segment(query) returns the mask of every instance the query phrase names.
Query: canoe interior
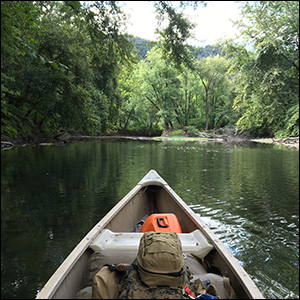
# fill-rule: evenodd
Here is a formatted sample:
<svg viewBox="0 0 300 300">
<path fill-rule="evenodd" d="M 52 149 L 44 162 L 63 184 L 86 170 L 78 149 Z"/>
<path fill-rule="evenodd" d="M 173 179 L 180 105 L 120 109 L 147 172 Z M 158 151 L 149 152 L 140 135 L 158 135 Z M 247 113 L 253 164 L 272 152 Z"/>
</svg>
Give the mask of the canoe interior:
<svg viewBox="0 0 300 300">
<path fill-rule="evenodd" d="M 112 209 L 105 217 L 103 223 L 98 223 L 99 230 L 108 229 L 115 232 L 133 232 L 136 225 L 146 214 L 159 213 L 174 213 L 177 217 L 182 229 L 182 233 L 189 233 L 199 228 L 207 237 L 210 242 L 212 237 L 207 236 L 207 232 L 190 214 L 191 210 L 174 192 L 168 185 L 151 185 L 145 186 L 141 185 L 137 185 L 129 194 L 124 197 L 120 203 L 126 203 L 116 209 Z M 89 258 L 93 252 L 90 248 L 85 247 L 79 259 L 75 260 L 73 265 L 66 271 L 64 277 L 53 291 L 50 298 L 57 299 L 61 299 L 74 298 L 77 292 L 83 288 L 83 279 L 84 273 L 87 267 L 87 263 Z M 252 298 L 244 283 L 241 279 L 241 275 L 237 276 L 235 266 L 226 259 L 224 259 L 224 254 L 219 251 L 213 249 L 205 258 L 209 261 L 211 265 L 218 267 L 222 274 L 229 277 L 230 281 L 238 296 L 238 299 L 247 299 Z M 261 296 L 257 288 L 256 294 Z M 234 259 L 235 263 L 239 263 Z M 92 241 L 96 236 L 94 235 Z"/>
<path fill-rule="evenodd" d="M 153 213 L 174 213 L 177 217 L 182 229 L 182 232 L 185 233 L 191 232 L 198 228 L 187 215 L 183 212 L 181 208 L 170 196 L 165 189 L 159 186 L 146 186 L 139 191 L 132 199 L 109 223 L 105 228 L 109 229 L 116 232 L 132 232 L 139 221 L 143 216 L 147 214 L 149 215 Z"/>
<path fill-rule="evenodd" d="M 183 233 L 188 233 L 201 228 L 196 224 L 193 221 L 179 205 L 162 186 L 146 186 L 140 190 L 115 218 L 104 228 L 106 228 L 116 232 L 132 232 L 139 221 L 145 214 L 160 213 L 174 213 L 177 217 Z M 229 277 L 231 283 L 240 299 L 247 299 L 248 297 L 239 282 L 229 270 L 229 266 L 224 261 L 217 251 L 213 250 L 206 257 L 210 262 L 213 265 L 217 266 L 223 274 Z"/>
</svg>

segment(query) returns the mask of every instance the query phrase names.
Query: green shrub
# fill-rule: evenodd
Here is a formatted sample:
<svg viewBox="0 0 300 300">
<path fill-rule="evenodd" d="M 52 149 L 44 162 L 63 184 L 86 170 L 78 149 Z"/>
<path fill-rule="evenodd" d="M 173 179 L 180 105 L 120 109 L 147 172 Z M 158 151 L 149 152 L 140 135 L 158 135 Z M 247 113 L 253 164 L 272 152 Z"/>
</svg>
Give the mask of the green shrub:
<svg viewBox="0 0 300 300">
<path fill-rule="evenodd" d="M 183 129 L 182 128 L 180 129 L 169 132 L 169 135 L 173 137 L 175 136 L 179 136 L 183 134 Z"/>
<path fill-rule="evenodd" d="M 191 136 L 197 136 L 198 134 L 198 130 L 196 126 L 188 126 L 188 135 Z"/>
</svg>

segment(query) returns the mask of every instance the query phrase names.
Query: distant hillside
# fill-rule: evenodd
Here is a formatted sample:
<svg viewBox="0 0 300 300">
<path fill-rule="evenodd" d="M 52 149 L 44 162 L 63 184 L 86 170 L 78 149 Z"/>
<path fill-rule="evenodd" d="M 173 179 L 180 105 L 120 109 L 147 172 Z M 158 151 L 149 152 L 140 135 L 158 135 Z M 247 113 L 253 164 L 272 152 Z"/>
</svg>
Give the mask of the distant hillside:
<svg viewBox="0 0 300 300">
<path fill-rule="evenodd" d="M 225 56 L 221 54 L 222 50 L 223 49 L 219 47 L 215 49 L 211 45 L 207 45 L 203 47 L 201 47 L 201 48 L 196 55 L 196 59 L 199 60 L 197 59 L 205 58 L 211 56 L 215 56 L 219 54 L 221 56 Z M 194 48 L 196 48 L 195 46 Z"/>
<path fill-rule="evenodd" d="M 138 56 L 139 54 L 140 60 L 147 58 L 146 57 L 146 53 L 154 47 L 155 43 L 156 42 L 152 42 L 149 40 L 144 39 L 137 37 L 132 37 L 134 38 L 130 39 L 134 41 L 135 50 L 138 51 Z"/>
<path fill-rule="evenodd" d="M 139 37 L 134 37 L 130 40 L 134 41 L 135 49 L 138 53 L 140 60 L 145 59 L 146 55 L 147 52 L 153 48 L 156 43 Z M 215 49 L 210 45 L 207 45 L 200 48 L 195 55 L 196 59 L 206 58 L 206 57 L 219 55 L 222 56 L 221 52 L 222 50 L 220 47 Z M 193 46 L 194 50 L 195 49 L 197 47 Z"/>
</svg>

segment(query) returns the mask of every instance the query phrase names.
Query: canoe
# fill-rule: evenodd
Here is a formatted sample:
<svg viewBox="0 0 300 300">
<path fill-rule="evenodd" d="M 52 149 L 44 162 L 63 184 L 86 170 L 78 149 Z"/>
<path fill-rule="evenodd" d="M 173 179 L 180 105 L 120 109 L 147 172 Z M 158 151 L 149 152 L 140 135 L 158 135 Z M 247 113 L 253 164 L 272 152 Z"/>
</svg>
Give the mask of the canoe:
<svg viewBox="0 0 300 300">
<path fill-rule="evenodd" d="M 137 251 L 140 237 L 144 233 L 138 232 L 133 232 L 139 221 L 146 215 L 150 215 L 154 213 L 172 213 L 176 215 L 182 230 L 179 234 L 182 244 L 183 252 L 189 252 L 196 256 L 204 256 L 204 259 L 209 256 L 210 263 L 221 271 L 222 275 L 229 277 L 231 285 L 234 289 L 238 299 L 262 299 L 263 297 L 261 293 L 250 277 L 239 263 L 225 246 L 202 219 L 184 202 L 155 170 L 150 170 L 127 195 L 112 208 L 90 231 L 80 242 L 64 261 L 37 295 L 36 299 L 73 299 L 78 291 L 84 288 L 83 275 L 87 268 L 89 259 L 95 250 L 104 249 L 110 251 L 117 249 L 120 251 Z"/>
</svg>

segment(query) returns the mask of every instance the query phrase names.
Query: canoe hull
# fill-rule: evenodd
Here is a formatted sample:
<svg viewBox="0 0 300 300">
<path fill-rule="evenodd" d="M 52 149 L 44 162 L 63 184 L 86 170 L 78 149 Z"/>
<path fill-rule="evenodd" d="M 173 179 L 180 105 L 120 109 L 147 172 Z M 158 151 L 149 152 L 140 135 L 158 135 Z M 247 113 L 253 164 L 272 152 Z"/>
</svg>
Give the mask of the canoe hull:
<svg viewBox="0 0 300 300">
<path fill-rule="evenodd" d="M 211 263 L 219 268 L 224 276 L 228 276 L 232 285 L 237 293 L 239 299 L 261 299 L 263 296 L 249 276 L 225 246 L 203 221 L 200 217 L 193 212 L 186 204 L 157 173 L 156 171 L 151 170 L 127 195 L 108 212 L 104 218 L 100 220 L 75 248 L 49 280 L 37 296 L 37 299 L 54 299 L 58 298 L 63 299 L 73 298 L 80 289 L 83 288 L 83 274 L 86 269 L 88 259 L 93 252 L 89 247 L 103 229 L 108 229 L 114 232 L 133 232 L 136 225 L 146 214 L 159 213 L 174 213 L 177 217 L 183 233 L 189 233 L 197 229 L 201 231 L 214 248 L 208 255 Z"/>
</svg>

